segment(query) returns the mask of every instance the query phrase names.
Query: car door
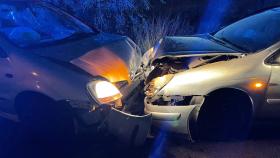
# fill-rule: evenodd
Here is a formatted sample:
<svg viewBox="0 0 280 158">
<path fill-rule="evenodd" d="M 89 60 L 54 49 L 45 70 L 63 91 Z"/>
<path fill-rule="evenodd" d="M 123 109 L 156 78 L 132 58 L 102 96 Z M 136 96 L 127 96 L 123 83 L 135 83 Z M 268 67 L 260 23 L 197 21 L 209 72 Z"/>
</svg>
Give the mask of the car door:
<svg viewBox="0 0 280 158">
<path fill-rule="evenodd" d="M 266 115 L 271 117 L 269 118 L 280 118 L 280 50 L 277 50 L 272 56 L 268 58 L 267 63 L 268 64 L 271 66 L 271 74 L 269 82 L 267 89 L 266 104 L 267 104 L 266 109 L 270 112 Z"/>
<path fill-rule="evenodd" d="M 267 103 L 274 105 L 279 105 L 280 107 L 280 51 L 279 49 L 270 59 L 271 68 L 272 70 L 270 80 L 268 85 L 267 98 Z"/>
</svg>

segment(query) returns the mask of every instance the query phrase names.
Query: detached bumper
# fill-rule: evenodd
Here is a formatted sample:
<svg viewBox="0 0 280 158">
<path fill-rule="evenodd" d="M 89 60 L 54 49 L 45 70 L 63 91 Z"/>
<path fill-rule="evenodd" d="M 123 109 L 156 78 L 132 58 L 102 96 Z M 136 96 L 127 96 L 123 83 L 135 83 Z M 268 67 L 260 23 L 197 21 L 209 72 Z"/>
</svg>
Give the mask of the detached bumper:
<svg viewBox="0 0 280 158">
<path fill-rule="evenodd" d="M 149 114 L 142 116 L 133 115 L 125 113 L 115 109 L 112 109 L 109 114 L 106 120 L 107 126 L 109 132 L 114 135 L 121 141 L 129 145 L 134 146 L 138 146 L 144 144 L 145 141 L 148 134 L 149 133 L 152 121 L 152 117 L 151 114 Z"/>
<path fill-rule="evenodd" d="M 133 146 L 137 146 L 142 145 L 145 141 L 150 129 L 152 122 L 152 118 L 151 114 L 141 116 L 133 115 L 123 112 L 113 108 L 104 108 L 91 112 L 89 112 L 78 115 L 79 129 L 80 133 L 86 132 L 87 134 L 90 130 L 91 134 L 103 132 L 112 135 L 118 138 L 118 140 L 128 145 Z"/>
<path fill-rule="evenodd" d="M 195 109 L 196 105 L 182 106 L 163 106 L 153 105 L 150 103 L 145 99 L 145 113 L 147 114 L 151 114 L 152 116 L 152 122 L 154 126 L 167 129 L 169 131 L 182 134 L 185 134 L 189 136 L 189 139 L 191 139 L 189 125 L 189 121 L 191 112 Z"/>
</svg>

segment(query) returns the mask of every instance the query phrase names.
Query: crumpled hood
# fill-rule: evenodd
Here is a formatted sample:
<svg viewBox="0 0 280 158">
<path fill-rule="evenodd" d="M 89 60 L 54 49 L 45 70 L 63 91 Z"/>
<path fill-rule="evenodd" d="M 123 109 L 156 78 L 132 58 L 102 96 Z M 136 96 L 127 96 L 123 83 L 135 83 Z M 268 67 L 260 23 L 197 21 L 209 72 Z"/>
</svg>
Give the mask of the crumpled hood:
<svg viewBox="0 0 280 158">
<path fill-rule="evenodd" d="M 202 66 L 197 68 L 191 69 L 175 74 L 173 78 L 158 94 L 159 95 L 173 96 L 174 95 L 188 96 L 195 95 L 206 95 L 213 90 L 225 87 L 245 86 L 244 89 L 246 89 L 246 82 L 253 80 L 259 80 L 267 82 L 269 78 L 270 68 L 269 66 L 265 66 L 261 64 L 265 58 L 269 53 L 255 53 L 238 59 L 234 59 L 229 61 L 223 61 L 210 64 Z"/>
<path fill-rule="evenodd" d="M 226 53 L 224 52 L 233 53 L 238 53 L 237 51 L 231 48 L 222 45 L 212 40 L 211 39 L 210 35 L 198 35 L 196 36 L 190 36 L 186 37 L 180 36 L 168 36 L 162 39 L 159 43 L 158 48 L 155 53 L 155 57 L 153 58 L 158 58 L 164 56 L 171 56 L 182 55 L 195 54 L 216 53 Z"/>
<path fill-rule="evenodd" d="M 94 76 L 100 76 L 104 77 L 112 82 L 116 82 L 124 80 L 130 81 L 131 75 L 135 73 L 140 64 L 140 54 L 138 51 L 138 47 L 128 37 L 115 35 L 104 33 L 100 33 L 100 34 L 79 40 L 58 44 L 38 49 L 35 49 L 35 53 L 43 57 L 70 63 L 76 66 Z"/>
</svg>

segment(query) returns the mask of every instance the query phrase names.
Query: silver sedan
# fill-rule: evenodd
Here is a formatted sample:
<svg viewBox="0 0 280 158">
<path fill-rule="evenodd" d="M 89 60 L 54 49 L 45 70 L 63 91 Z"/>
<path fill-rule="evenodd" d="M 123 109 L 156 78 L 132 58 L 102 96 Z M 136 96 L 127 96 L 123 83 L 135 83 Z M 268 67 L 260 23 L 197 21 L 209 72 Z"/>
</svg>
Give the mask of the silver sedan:
<svg viewBox="0 0 280 158">
<path fill-rule="evenodd" d="M 198 138 L 217 140 L 243 139 L 247 137 L 252 126 L 259 123 L 276 122 L 280 117 L 280 42 L 280 32 L 277 28 L 280 23 L 280 15 L 279 8 L 274 8 L 249 17 L 230 25 L 212 36 L 235 50 L 240 50 L 239 53 L 225 52 L 214 53 L 201 50 L 200 53 L 189 53 L 176 55 L 176 53 L 170 54 L 153 59 L 154 69 L 158 69 L 158 65 L 164 66 L 174 71 L 166 71 L 161 76 L 151 77 L 151 72 L 145 90 L 146 94 L 145 103 L 145 112 L 152 114 L 154 125 L 174 132 L 186 134 L 190 140 L 194 140 Z M 187 69 L 182 66 L 178 69 L 169 65 L 177 63 L 185 64 L 182 59 L 191 59 L 191 61 Z M 169 63 L 154 64 L 154 63 L 168 61 Z"/>
</svg>

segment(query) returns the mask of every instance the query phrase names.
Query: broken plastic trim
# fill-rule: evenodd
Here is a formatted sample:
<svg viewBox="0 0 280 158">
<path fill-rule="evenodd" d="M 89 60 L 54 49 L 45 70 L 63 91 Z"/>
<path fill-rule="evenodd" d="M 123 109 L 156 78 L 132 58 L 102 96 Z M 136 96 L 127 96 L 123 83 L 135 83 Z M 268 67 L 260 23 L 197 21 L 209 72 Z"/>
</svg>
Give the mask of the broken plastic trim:
<svg viewBox="0 0 280 158">
<path fill-rule="evenodd" d="M 204 96 L 160 96 L 162 97 L 147 98 L 147 101 L 151 103 L 152 105 L 163 106 L 184 106 L 197 105 L 201 105 L 204 101 Z"/>
<path fill-rule="evenodd" d="M 106 123 L 108 132 L 118 138 L 118 140 L 130 146 L 138 146 L 143 145 L 150 130 L 150 129 L 152 122 L 152 118 L 151 114 L 145 115 L 144 116 L 132 115 L 115 109 L 113 107 L 106 118 L 105 123 Z"/>
</svg>

